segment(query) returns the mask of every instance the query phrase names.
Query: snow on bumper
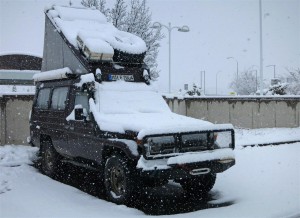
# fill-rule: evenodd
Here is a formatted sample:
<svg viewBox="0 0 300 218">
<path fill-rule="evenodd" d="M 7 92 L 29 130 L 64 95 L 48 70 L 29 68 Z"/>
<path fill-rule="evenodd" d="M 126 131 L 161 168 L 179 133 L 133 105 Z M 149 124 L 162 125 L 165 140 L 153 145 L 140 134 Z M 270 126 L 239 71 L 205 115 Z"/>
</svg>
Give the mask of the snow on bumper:
<svg viewBox="0 0 300 218">
<path fill-rule="evenodd" d="M 168 165 L 184 164 L 191 163 L 207 161 L 216 160 L 220 160 L 227 161 L 225 160 L 235 159 L 233 150 L 228 148 L 229 149 L 220 149 L 195 153 L 184 154 L 182 155 L 169 158 L 167 164 Z"/>
<path fill-rule="evenodd" d="M 218 163 L 226 163 L 231 161 L 235 159 L 234 153 L 232 149 L 228 148 L 224 149 L 219 149 L 206 151 L 189 153 L 177 154 L 177 156 L 175 156 L 163 159 L 146 160 L 142 155 L 138 161 L 137 168 L 142 170 L 143 171 L 160 170 L 164 170 L 172 168 L 172 166 L 176 165 L 189 164 L 201 163 L 202 162 L 211 161 L 215 160 L 220 162 Z"/>
</svg>

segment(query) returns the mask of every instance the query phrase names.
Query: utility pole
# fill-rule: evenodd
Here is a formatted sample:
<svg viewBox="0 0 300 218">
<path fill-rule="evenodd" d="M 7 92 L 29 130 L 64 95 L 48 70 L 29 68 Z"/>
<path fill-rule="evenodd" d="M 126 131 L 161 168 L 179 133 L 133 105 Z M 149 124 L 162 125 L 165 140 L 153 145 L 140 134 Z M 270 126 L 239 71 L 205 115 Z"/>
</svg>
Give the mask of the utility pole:
<svg viewBox="0 0 300 218">
<path fill-rule="evenodd" d="M 263 93 L 263 35 L 262 18 L 262 0 L 259 0 L 259 14 L 260 30 L 260 94 L 262 97 Z"/>
</svg>

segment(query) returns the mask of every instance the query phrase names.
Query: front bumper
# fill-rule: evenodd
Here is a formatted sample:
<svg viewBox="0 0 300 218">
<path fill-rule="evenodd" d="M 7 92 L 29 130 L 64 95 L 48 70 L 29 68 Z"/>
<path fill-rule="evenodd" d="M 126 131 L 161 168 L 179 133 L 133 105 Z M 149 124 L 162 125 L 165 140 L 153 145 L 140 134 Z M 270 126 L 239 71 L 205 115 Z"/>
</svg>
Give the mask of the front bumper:
<svg viewBox="0 0 300 218">
<path fill-rule="evenodd" d="M 214 174 L 223 172 L 231 167 L 235 164 L 235 159 L 232 149 L 228 150 L 221 149 L 219 150 L 182 154 L 169 158 L 153 160 L 147 160 L 141 157 L 138 163 L 137 168 L 141 176 L 144 177 L 156 179 L 184 179 L 202 175 L 210 173 Z"/>
</svg>

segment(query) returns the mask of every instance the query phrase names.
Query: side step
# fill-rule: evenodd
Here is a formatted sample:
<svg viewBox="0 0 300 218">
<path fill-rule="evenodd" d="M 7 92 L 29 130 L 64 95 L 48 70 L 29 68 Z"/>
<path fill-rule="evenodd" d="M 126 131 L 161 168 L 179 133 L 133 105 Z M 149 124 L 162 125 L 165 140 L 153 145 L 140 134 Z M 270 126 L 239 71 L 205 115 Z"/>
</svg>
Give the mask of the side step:
<svg viewBox="0 0 300 218">
<path fill-rule="evenodd" d="M 91 170 L 95 171 L 99 171 L 99 168 L 95 168 L 95 167 L 88 165 L 90 164 L 80 163 L 79 162 L 72 160 L 65 160 L 65 159 L 61 161 L 64 163 L 69 163 L 76 166 L 85 168 Z"/>
</svg>

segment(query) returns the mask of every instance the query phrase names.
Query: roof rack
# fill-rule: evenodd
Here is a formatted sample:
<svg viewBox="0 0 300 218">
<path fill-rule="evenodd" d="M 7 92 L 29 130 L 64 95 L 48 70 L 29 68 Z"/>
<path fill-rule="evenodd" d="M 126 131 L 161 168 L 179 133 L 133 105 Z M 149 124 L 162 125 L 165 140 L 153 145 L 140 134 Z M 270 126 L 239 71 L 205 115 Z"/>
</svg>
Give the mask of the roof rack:
<svg viewBox="0 0 300 218">
<path fill-rule="evenodd" d="M 33 75 L 33 79 L 35 82 L 44 81 L 60 79 L 76 78 L 83 74 L 78 74 L 74 73 L 69 69 L 71 68 L 66 67 L 64 68 L 54 70 L 46 71 L 37 73 Z"/>
</svg>

